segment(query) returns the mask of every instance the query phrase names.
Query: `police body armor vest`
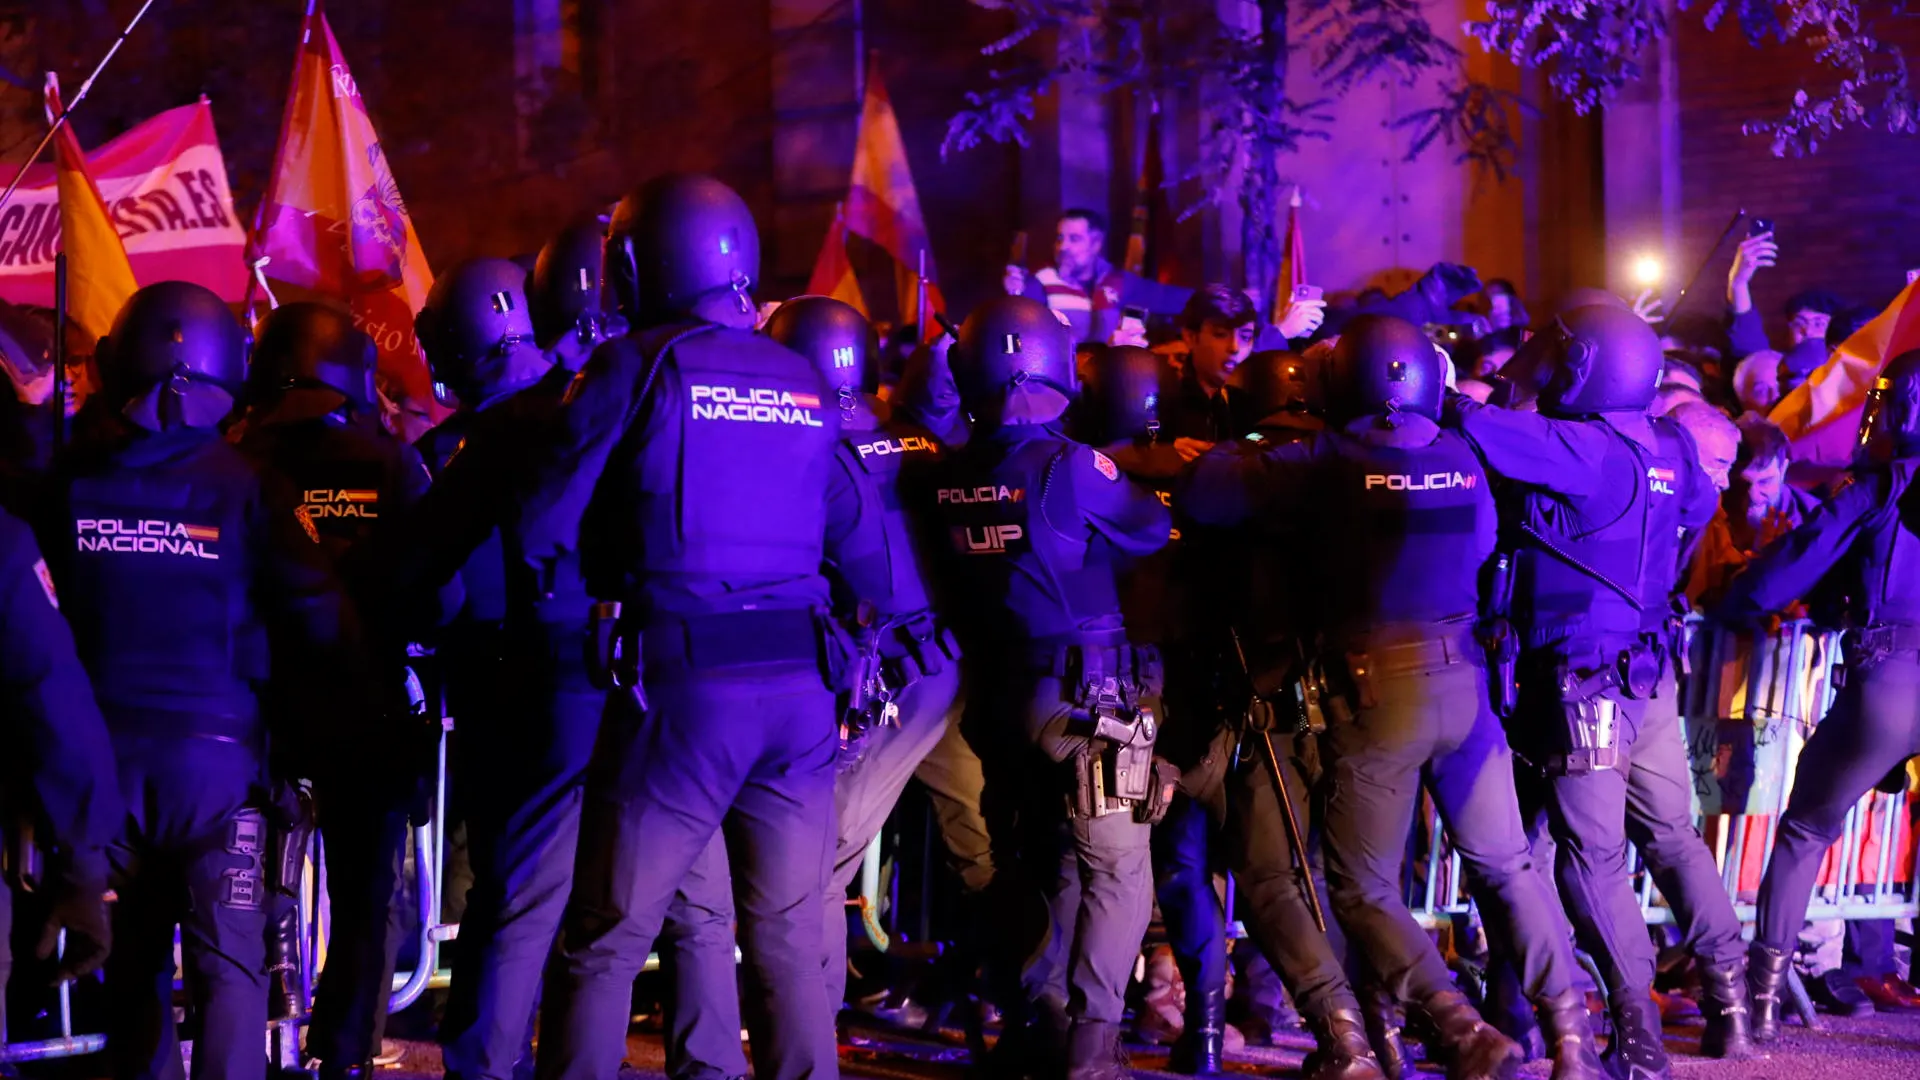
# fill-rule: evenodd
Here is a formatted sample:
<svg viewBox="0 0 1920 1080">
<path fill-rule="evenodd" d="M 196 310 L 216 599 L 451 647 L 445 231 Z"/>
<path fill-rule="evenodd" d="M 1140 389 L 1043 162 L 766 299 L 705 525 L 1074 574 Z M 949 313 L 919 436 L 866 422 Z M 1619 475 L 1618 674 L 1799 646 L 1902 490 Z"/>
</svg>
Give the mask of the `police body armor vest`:
<svg viewBox="0 0 1920 1080">
<path fill-rule="evenodd" d="M 1330 504 L 1320 526 L 1323 531 L 1315 574 L 1324 578 L 1325 626 L 1333 645 L 1391 627 L 1465 621 L 1477 613 L 1479 571 L 1496 546 L 1497 514 L 1482 463 L 1462 436 L 1444 430 L 1428 445 L 1411 447 L 1384 446 L 1337 430 L 1320 434 L 1319 452 L 1332 457 Z"/>
<path fill-rule="evenodd" d="M 839 422 L 816 371 L 804 357 L 759 334 L 709 324 L 696 327 L 663 328 L 629 341 L 651 357 L 667 350 L 642 414 L 656 419 L 630 425 L 626 439 L 633 447 L 625 476 L 602 478 L 593 523 L 606 526 L 595 551 L 582 546 L 588 580 L 598 591 L 605 572 L 623 573 L 647 608 L 684 615 L 739 611 L 748 602 L 764 610 L 813 607 L 825 601 L 828 589 L 820 575 L 831 455 L 839 438 Z"/>
<path fill-rule="evenodd" d="M 174 431 L 140 438 L 67 481 L 63 536 L 47 538 L 61 546 L 59 594 L 99 700 L 110 720 L 149 711 L 192 715 L 208 734 L 252 737 L 258 713 L 254 684 L 268 675 L 268 642 L 252 601 L 262 504 L 256 467 L 212 430 Z"/>
<path fill-rule="evenodd" d="M 874 430 L 857 432 L 842 441 L 838 452 L 857 469 L 870 477 L 880 500 L 881 529 L 854 533 L 850 541 L 879 540 L 866 548 L 844 548 L 839 554 L 840 589 L 851 595 L 836 597 L 836 608 L 845 610 L 860 599 L 872 602 L 880 616 L 906 615 L 925 610 L 932 605 L 930 585 L 925 569 L 932 564 L 928 556 L 928 531 L 924 519 L 916 523 L 909 507 L 923 507 L 938 482 L 938 467 L 945 450 L 931 432 L 903 420 L 890 418 Z"/>
<path fill-rule="evenodd" d="M 1651 419 L 1657 449 L 1649 454 L 1642 449 L 1645 480 L 1649 503 L 1649 518 L 1643 579 L 1639 594 L 1644 609 L 1641 613 L 1641 628 L 1648 632 L 1661 631 L 1672 614 L 1672 598 L 1681 574 L 1680 557 L 1682 533 L 1682 487 L 1689 462 L 1697 460 L 1693 446 L 1676 421 L 1663 417 Z"/>
<path fill-rule="evenodd" d="M 1120 636 L 1123 627 L 1110 547 L 1085 524 L 1069 483 L 1052 477 L 1070 466 L 1070 456 L 1095 452 L 1036 424 L 975 440 L 955 460 L 935 498 L 968 590 L 961 598 L 972 614 L 979 644 L 1009 647 L 1107 643 Z"/>
<path fill-rule="evenodd" d="M 241 444 L 242 450 L 260 455 L 293 486 L 298 500 L 296 514 L 307 534 L 323 547 L 335 567 L 340 568 L 348 553 L 378 530 L 384 514 L 397 509 L 402 449 L 382 430 L 357 423 L 342 425 L 323 419 L 312 419 L 290 424 L 278 424 L 252 429 Z"/>
<path fill-rule="evenodd" d="M 1637 639 L 1644 617 L 1615 588 L 1601 582 L 1599 576 L 1638 599 L 1655 529 L 1648 476 L 1653 456 L 1622 434 L 1607 427 L 1611 439 L 1603 467 L 1607 489 L 1600 495 L 1574 501 L 1543 492 L 1528 492 L 1524 498 L 1522 520 L 1561 553 L 1553 554 L 1532 538 L 1518 540 L 1512 610 L 1528 647 L 1552 647 L 1569 655 L 1597 650 L 1606 655 Z M 1575 568 L 1570 558 L 1587 569 Z"/>
</svg>

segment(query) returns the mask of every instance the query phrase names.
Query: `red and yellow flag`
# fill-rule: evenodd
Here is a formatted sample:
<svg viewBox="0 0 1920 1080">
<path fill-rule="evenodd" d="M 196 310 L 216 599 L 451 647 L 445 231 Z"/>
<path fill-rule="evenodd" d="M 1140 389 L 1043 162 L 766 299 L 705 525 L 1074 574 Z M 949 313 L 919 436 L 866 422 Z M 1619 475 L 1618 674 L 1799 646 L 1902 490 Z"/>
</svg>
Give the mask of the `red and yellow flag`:
<svg viewBox="0 0 1920 1080">
<path fill-rule="evenodd" d="M 928 238 L 898 122 L 880 75 L 877 57 L 870 65 L 844 221 L 845 231 L 866 238 L 885 251 L 894 263 L 899 312 L 903 321 L 916 311 L 920 284 L 917 269 L 924 257 L 929 279 L 935 278 Z M 944 297 L 930 279 L 926 284 L 927 305 L 932 312 L 945 313 Z"/>
<path fill-rule="evenodd" d="M 854 307 L 864 315 L 870 315 L 846 249 L 847 237 L 843 206 L 836 206 L 835 218 L 816 261 L 807 289 L 809 295 L 828 296 L 842 301 Z"/>
<path fill-rule="evenodd" d="M 122 307 L 138 288 L 127 253 L 96 185 L 89 172 L 85 156 L 71 127 L 64 124 L 54 138 L 62 247 L 68 259 L 68 315 L 91 339 L 105 337 Z M 49 72 L 45 87 L 45 102 L 50 124 L 64 113 L 55 76 Z"/>
<path fill-rule="evenodd" d="M 1795 463 L 1821 467 L 1845 467 L 1851 461 L 1863 406 L 1876 378 L 1889 360 L 1920 346 L 1920 303 L 1915 303 L 1917 283 L 1910 283 L 1887 309 L 1835 349 L 1827 361 L 1771 409 L 1770 419 L 1781 427 L 1792 442 Z"/>
<path fill-rule="evenodd" d="M 417 402 L 431 403 L 430 379 L 413 333 L 413 319 L 426 300 L 432 276 L 359 89 L 317 0 L 310 1 L 270 185 L 256 219 L 248 261 L 268 256 L 267 276 L 344 300 L 358 325 L 379 347 L 381 370 Z"/>
</svg>

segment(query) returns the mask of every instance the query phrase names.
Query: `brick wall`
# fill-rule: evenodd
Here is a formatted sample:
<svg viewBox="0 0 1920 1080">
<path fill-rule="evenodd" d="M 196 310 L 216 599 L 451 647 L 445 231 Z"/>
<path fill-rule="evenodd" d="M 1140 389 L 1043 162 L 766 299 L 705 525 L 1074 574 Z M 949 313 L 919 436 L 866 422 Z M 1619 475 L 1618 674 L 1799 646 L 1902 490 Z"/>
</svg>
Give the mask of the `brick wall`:
<svg viewBox="0 0 1920 1080">
<path fill-rule="evenodd" d="M 1809 46 L 1771 44 L 1754 50 L 1731 24 L 1709 34 L 1694 16 L 1680 16 L 1679 71 L 1684 245 L 1671 261 L 1681 274 L 1694 267 L 1737 209 L 1775 219 L 1782 261 L 1754 279 L 1755 300 L 1777 340 L 1785 320 L 1778 309 L 1795 290 L 1817 287 L 1830 289 L 1851 303 L 1884 304 L 1905 284 L 1905 270 L 1920 266 L 1920 188 L 1913 180 L 1920 167 L 1920 139 L 1861 129 L 1844 131 L 1807 158 L 1773 158 L 1768 138 L 1741 134 L 1743 121 L 1774 116 L 1788 105 L 1795 86 L 1831 84 L 1831 75 L 1815 74 Z M 1731 259 L 1731 241 L 1708 266 L 1699 291 L 1721 297 Z M 1920 55 L 1920 26 L 1900 21 L 1887 26 L 1910 55 Z"/>
</svg>

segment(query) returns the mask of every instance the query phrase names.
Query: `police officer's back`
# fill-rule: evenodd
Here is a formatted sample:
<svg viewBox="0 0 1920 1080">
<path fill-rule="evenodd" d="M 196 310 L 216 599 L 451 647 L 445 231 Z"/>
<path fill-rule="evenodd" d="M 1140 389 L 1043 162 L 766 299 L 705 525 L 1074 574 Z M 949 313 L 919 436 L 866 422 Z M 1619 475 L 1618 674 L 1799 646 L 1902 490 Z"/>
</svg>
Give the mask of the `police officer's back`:
<svg viewBox="0 0 1920 1080">
<path fill-rule="evenodd" d="M 529 454 L 518 484 L 527 560 L 536 565 L 578 551 L 589 592 L 607 604 L 608 677 L 618 683 L 590 774 L 576 882 L 562 934 L 563 967 L 542 1019 L 542 1075 L 612 1077 L 624 1055 L 630 991 L 682 876 L 723 825 L 735 850 L 743 943 L 772 1015 L 751 1041 L 758 1073 L 772 1077 L 829 1076 L 836 1072 L 832 1019 L 825 1000 L 818 902 L 827 872 L 835 744 L 833 695 L 822 675 L 824 643 L 844 642 L 825 615 L 829 589 L 820 574 L 827 492 L 839 420 L 808 360 L 751 330 L 759 251 L 756 226 L 739 195 L 711 178 L 673 175 L 650 182 L 623 201 L 610 226 L 608 282 L 637 332 L 598 348 L 571 390 L 553 441 Z"/>
<path fill-rule="evenodd" d="M 1129 646 L 1113 575 L 1119 558 L 1147 556 L 1167 543 L 1169 512 L 1151 492 L 1128 481 L 1109 457 L 1060 435 L 1051 424 L 1065 411 L 1075 383 L 1069 337 L 1044 306 L 1021 297 L 996 298 L 969 316 L 950 355 L 962 402 L 976 424 L 965 450 L 955 454 L 935 501 L 948 532 L 964 641 L 981 675 L 970 690 L 968 723 L 997 728 L 998 746 L 986 753 L 990 794 L 1018 807 L 1029 842 L 1021 853 L 1022 870 L 1051 904 L 1055 926 L 1044 948 L 1025 958 L 1022 999 L 1002 998 L 1017 1029 L 997 1049 L 1003 1069 L 1021 1067 L 1013 1049 L 1046 1055 L 1049 1036 L 1064 1036 L 1068 1076 L 1094 1078 L 1125 1075 L 1117 1031 L 1128 974 L 1149 914 L 1147 823 L 1163 813 L 1170 791 L 1152 760 L 1157 673 L 1151 651 Z M 1062 1015 L 1035 1016 L 1045 1002 Z M 1015 955 L 1033 942 L 1012 941 Z"/>
<path fill-rule="evenodd" d="M 170 282 L 144 287 L 124 307 L 106 344 L 105 383 L 88 443 L 76 445 L 43 533 L 59 546 L 53 572 L 115 745 L 129 817 L 115 853 L 117 951 L 108 979 L 111 1012 L 109 1042 L 119 1074 L 161 1073 L 178 1061 L 170 1002 L 152 989 L 172 971 L 172 926 L 182 921 L 190 992 L 201 1026 L 195 1055 L 213 1075 L 263 1077 L 265 822 L 256 800 L 265 775 L 266 727 L 256 689 L 269 674 L 300 678 L 314 712 L 372 709 L 349 609 L 318 543 L 302 528 L 287 486 L 222 439 L 217 427 L 231 410 L 245 372 L 247 338 L 219 298 L 199 286 Z M 309 667 L 274 663 L 283 657 L 307 660 Z"/>
<path fill-rule="evenodd" d="M 1586 949 L 1600 960 L 1617 1032 L 1607 1051 L 1611 1067 L 1659 1077 L 1669 1069 L 1656 1013 L 1648 1003 L 1655 958 L 1630 878 L 1625 827 L 1633 756 L 1648 698 L 1660 688 L 1667 603 L 1677 571 L 1680 527 L 1711 514 L 1710 491 L 1688 439 L 1675 424 L 1646 415 L 1665 361 L 1657 333 L 1623 305 L 1602 304 L 1567 310 L 1501 372 L 1519 398 L 1536 400 L 1537 414 L 1478 404 L 1456 395 L 1448 401 L 1453 421 L 1501 478 L 1504 543 L 1515 552 L 1511 610 L 1519 641 L 1517 703 L 1507 729 L 1524 762 L 1519 785 L 1523 817 L 1537 836 L 1552 835 L 1569 915 Z"/>
<path fill-rule="evenodd" d="M 407 642 L 390 593 L 369 560 L 372 540 L 424 494 L 429 478 L 419 453 L 381 426 L 374 384 L 377 348 L 345 312 L 311 301 L 279 306 L 262 321 L 250 376 L 249 407 L 237 445 L 293 486 L 299 501 L 294 513 L 302 529 L 322 548 L 366 619 L 369 666 L 396 695 L 403 684 Z M 306 1052 L 321 1062 L 322 1076 L 361 1075 L 377 1051 L 374 1038 L 392 973 L 387 944 L 389 917 L 410 811 L 423 814 L 424 787 L 439 729 L 422 717 L 402 723 L 394 712 L 336 714 L 312 725 L 299 750 L 298 775 L 313 778 L 328 862 L 328 889 L 335 941 L 322 977 Z M 279 889 L 297 896 L 297 882 L 282 881 Z"/>
<path fill-rule="evenodd" d="M 939 611 L 932 573 L 939 553 L 929 550 L 940 537 L 931 504 L 945 450 L 935 436 L 875 397 L 879 382 L 878 346 L 871 326 L 857 310 L 831 297 L 808 296 L 784 303 L 766 324 L 765 333 L 813 361 L 840 416 L 843 434 L 829 487 L 826 553 L 835 616 L 857 639 L 861 659 L 842 714 L 842 758 L 834 792 L 838 819 L 834 864 L 823 904 L 828 1000 L 837 1007 L 845 986 L 846 889 L 915 769 L 941 739 L 960 689 L 959 648 Z"/>
<path fill-rule="evenodd" d="M 1361 316 L 1345 327 L 1325 373 L 1329 429 L 1249 459 L 1214 454 L 1198 463 L 1175 504 L 1203 522 L 1227 524 L 1316 508 L 1306 526 L 1309 573 L 1325 576 L 1317 653 L 1329 676 L 1315 680 L 1333 710 L 1324 744 L 1333 778 L 1326 813 L 1327 877 L 1343 923 L 1388 985 L 1402 985 L 1435 1022 L 1452 1076 L 1496 1075 L 1509 1069 L 1518 1049 L 1488 1028 L 1453 986 L 1448 971 L 1400 898 L 1400 844 L 1425 779 L 1471 866 L 1471 886 L 1485 908 L 1502 913 L 1506 937 L 1527 955 L 1534 1003 L 1551 1035 L 1558 1078 L 1595 1075 L 1583 996 L 1572 986 L 1573 962 L 1543 881 L 1532 870 L 1512 791 L 1511 757 L 1488 703 L 1481 649 L 1473 635 L 1480 572 L 1495 547 L 1495 510 L 1481 462 L 1465 439 L 1439 427 L 1445 368 L 1429 340 L 1413 325 L 1387 316 Z M 1349 1040 L 1357 1017 L 1335 1015 L 1334 1025 Z"/>
</svg>

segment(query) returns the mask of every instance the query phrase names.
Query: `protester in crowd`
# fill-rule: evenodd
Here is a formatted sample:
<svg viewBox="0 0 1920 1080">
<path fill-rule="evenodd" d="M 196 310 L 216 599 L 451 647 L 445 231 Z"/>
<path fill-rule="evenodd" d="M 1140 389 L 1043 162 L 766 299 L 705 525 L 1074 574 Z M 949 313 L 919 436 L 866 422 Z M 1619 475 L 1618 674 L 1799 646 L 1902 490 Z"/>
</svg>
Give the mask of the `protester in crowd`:
<svg viewBox="0 0 1920 1080">
<path fill-rule="evenodd" d="M 1780 247 L 1771 231 L 1744 239 L 1737 249 L 1727 284 L 1728 332 L 1732 356 L 1743 359 L 1770 347 L 1760 316 L 1752 301 L 1751 282 L 1758 270 L 1776 265 Z M 1801 291 L 1791 296 L 1782 310 L 1787 319 L 1787 346 L 1789 350 L 1809 339 L 1824 341 L 1832 317 L 1846 309 L 1844 303 L 1830 292 L 1815 289 Z"/>
<path fill-rule="evenodd" d="M 1744 412 L 1766 414 L 1782 398 L 1781 381 L 1781 354 L 1770 349 L 1762 349 L 1747 356 L 1738 363 L 1733 373 L 1733 392 L 1739 408 Z"/>
<path fill-rule="evenodd" d="M 1530 321 L 1529 315 L 1514 285 L 1509 280 L 1497 278 L 1487 282 L 1483 291 L 1486 304 L 1485 316 L 1490 329 L 1494 331 L 1526 327 Z"/>
<path fill-rule="evenodd" d="M 1024 266 L 1008 265 L 1002 283 L 1008 295 L 1024 295 L 1043 302 L 1066 319 L 1076 341 L 1108 342 L 1121 326 L 1121 316 L 1127 308 L 1139 308 L 1151 315 L 1171 316 L 1181 312 L 1193 290 L 1156 282 L 1115 266 L 1105 256 L 1107 221 L 1098 211 L 1070 207 L 1057 220 L 1052 265 L 1030 272 Z"/>
<path fill-rule="evenodd" d="M 1779 426 L 1757 414 L 1748 414 L 1737 421 L 1739 440 L 1718 512 L 1707 528 L 1693 558 L 1685 591 L 1696 607 L 1707 607 L 1718 601 L 1730 581 L 1764 547 L 1802 523 L 1819 503 L 1811 494 L 1786 483 L 1786 473 L 1792 459 L 1791 444 Z"/>
</svg>

